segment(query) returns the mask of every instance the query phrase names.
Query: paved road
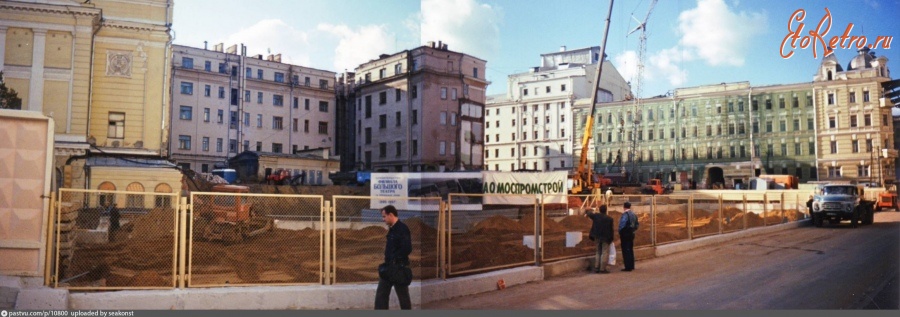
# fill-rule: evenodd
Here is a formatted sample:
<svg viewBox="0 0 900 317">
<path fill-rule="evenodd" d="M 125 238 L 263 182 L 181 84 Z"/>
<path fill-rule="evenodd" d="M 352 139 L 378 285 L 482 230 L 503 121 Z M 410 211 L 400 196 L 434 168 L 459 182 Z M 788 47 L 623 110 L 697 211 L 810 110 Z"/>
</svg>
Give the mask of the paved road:
<svg viewBox="0 0 900 317">
<path fill-rule="evenodd" d="M 637 262 L 635 272 L 621 272 L 616 267 L 612 274 L 600 275 L 580 272 L 549 280 L 512 287 L 505 290 L 462 297 L 426 304 L 423 309 L 662 309 L 878 309 L 900 309 L 900 285 L 898 281 L 900 257 L 900 212 L 888 211 L 875 214 L 876 224 L 852 229 L 848 223 L 824 228 L 802 227 L 654 259 Z"/>
</svg>

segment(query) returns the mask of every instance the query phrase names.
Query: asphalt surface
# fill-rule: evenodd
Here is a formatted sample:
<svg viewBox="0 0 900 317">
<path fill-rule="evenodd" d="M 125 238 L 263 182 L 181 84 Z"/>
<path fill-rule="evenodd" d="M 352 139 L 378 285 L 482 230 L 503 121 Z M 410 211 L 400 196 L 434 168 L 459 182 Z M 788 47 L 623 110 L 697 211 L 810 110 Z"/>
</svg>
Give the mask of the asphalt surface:
<svg viewBox="0 0 900 317">
<path fill-rule="evenodd" d="M 900 264 L 900 212 L 884 211 L 875 214 L 875 224 L 851 229 L 849 222 L 818 228 L 806 226 L 638 262 L 634 272 L 620 272 L 621 267 L 612 267 L 612 274 L 575 273 L 544 281 L 511 287 L 504 290 L 455 298 L 423 305 L 422 309 L 531 309 L 546 310 L 569 309 L 579 310 L 594 309 L 633 310 L 648 309 L 693 309 L 710 310 L 789 309 L 900 309 Z"/>
</svg>

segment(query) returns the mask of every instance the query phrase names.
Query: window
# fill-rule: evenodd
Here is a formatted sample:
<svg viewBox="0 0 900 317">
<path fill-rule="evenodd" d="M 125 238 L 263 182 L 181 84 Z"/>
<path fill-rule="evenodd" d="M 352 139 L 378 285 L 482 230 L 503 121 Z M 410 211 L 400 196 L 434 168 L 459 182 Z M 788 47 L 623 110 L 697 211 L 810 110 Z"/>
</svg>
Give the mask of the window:
<svg viewBox="0 0 900 317">
<path fill-rule="evenodd" d="M 411 85 L 411 98 L 415 99 L 416 97 L 417 99 L 417 85 L 413 85 L 412 87 Z"/>
<path fill-rule="evenodd" d="M 320 81 L 319 79 L 319 88 L 322 89 L 328 89 L 328 80 L 321 79 Z"/>
<path fill-rule="evenodd" d="M 827 104 L 830 105 L 834 105 L 834 94 L 832 93 L 828 93 L 827 98 Z"/>
<path fill-rule="evenodd" d="M 456 100 L 457 98 L 457 88 L 452 88 L 451 93 L 451 100 Z"/>
<path fill-rule="evenodd" d="M 865 177 L 871 176 L 870 175 L 870 169 L 868 165 L 859 165 L 858 168 L 858 176 Z"/>
<path fill-rule="evenodd" d="M 447 123 L 447 112 L 441 112 L 440 115 L 440 124 L 442 125 L 446 125 Z"/>
<path fill-rule="evenodd" d="M 202 151 L 209 151 L 209 137 L 203 137 L 202 140 Z"/>
<path fill-rule="evenodd" d="M 797 96 L 793 96 L 792 99 L 792 107 L 794 108 L 798 108 L 799 106 L 799 101 Z"/>
<path fill-rule="evenodd" d="M 275 71 L 274 77 L 274 81 L 279 83 L 283 83 L 284 81 L 284 73 L 276 72 Z"/>
<path fill-rule="evenodd" d="M 564 92 L 566 91 L 566 85 L 564 84 L 562 84 L 560 88 L 561 91 Z"/>
<path fill-rule="evenodd" d="M 188 120 L 188 121 L 192 120 L 192 107 L 188 106 L 180 106 L 179 119 L 184 120 Z"/>
<path fill-rule="evenodd" d="M 185 135 L 179 135 L 179 147 L 177 147 L 181 150 L 190 150 L 191 148 L 191 136 Z"/>
<path fill-rule="evenodd" d="M 840 167 L 830 166 L 828 168 L 828 177 L 841 177 L 841 169 Z"/>
<path fill-rule="evenodd" d="M 225 97 L 225 91 L 224 87 L 220 86 L 218 88 L 218 98 L 220 99 L 224 99 Z"/>
<path fill-rule="evenodd" d="M 856 93 L 854 92 L 850 92 L 849 95 L 849 102 L 852 103 L 856 103 Z"/>
<path fill-rule="evenodd" d="M 305 100 L 304 98 L 304 110 L 310 110 L 310 99 L 306 98 Z M 371 111 L 371 96 L 367 96 L 367 111 Z M 367 116 L 367 118 L 369 117 L 371 116 Z"/>
<path fill-rule="evenodd" d="M 262 93 L 261 91 L 257 93 L 257 102 L 258 104 L 262 104 L 263 100 L 263 91 Z"/>
<path fill-rule="evenodd" d="M 183 68 L 192 69 L 193 67 L 193 59 L 191 58 L 186 57 L 182 57 L 182 66 Z"/>
<path fill-rule="evenodd" d="M 217 138 L 216 149 L 217 152 L 222 152 L 223 150 L 223 139 L 221 138 Z"/>
<path fill-rule="evenodd" d="M 293 118 L 292 123 L 292 131 L 294 132 L 298 132 L 298 123 L 299 119 L 295 118 Z"/>
<path fill-rule="evenodd" d="M 439 144 L 439 154 L 442 155 L 446 155 L 446 142 L 444 141 L 440 141 Z M 514 149 L 513 150 L 514 152 Z"/>
<path fill-rule="evenodd" d="M 387 91 L 383 91 L 379 93 L 379 105 L 383 105 L 386 104 L 387 97 L 386 92 Z"/>
<path fill-rule="evenodd" d="M 798 119 L 794 119 L 793 122 L 793 130 L 796 131 L 800 131 L 800 120 Z"/>
<path fill-rule="evenodd" d="M 457 124 L 457 113 L 453 112 L 451 112 L 450 119 L 451 126 L 456 126 Z"/>
<path fill-rule="evenodd" d="M 871 153 L 873 150 L 873 144 L 872 139 L 867 139 L 866 142 L 866 151 L 867 153 Z"/>
<path fill-rule="evenodd" d="M 210 120 L 210 108 L 204 108 L 203 121 L 205 122 L 209 122 Z"/>
<path fill-rule="evenodd" d="M 250 124 L 250 113 L 246 113 L 246 112 L 244 113 L 243 122 L 244 126 L 249 126 Z"/>
<path fill-rule="evenodd" d="M 304 131 L 305 133 L 309 133 L 309 122 L 310 124 L 309 120 L 304 120 Z"/>
<path fill-rule="evenodd" d="M 784 109 L 785 107 L 785 101 L 783 97 L 779 98 L 779 107 L 780 109 Z"/>
<path fill-rule="evenodd" d="M 281 95 L 273 95 L 273 105 L 276 106 L 283 106 L 283 96 Z"/>
<path fill-rule="evenodd" d="M 806 97 L 806 106 L 810 107 L 813 106 L 812 96 L 808 94 Z M 812 170 L 815 170 L 815 168 L 812 168 Z"/>
<path fill-rule="evenodd" d="M 318 134 L 325 135 L 329 134 L 328 133 L 328 124 L 329 123 L 320 121 L 318 124 Z"/>
<path fill-rule="evenodd" d="M 211 71 L 211 62 L 209 61 L 205 61 L 204 64 L 204 70 L 207 71 Z"/>
<path fill-rule="evenodd" d="M 280 143 L 272 143 L 272 152 L 275 153 L 282 153 L 282 144 Z"/>
<path fill-rule="evenodd" d="M 193 93 L 193 83 L 187 82 L 181 82 L 181 94 L 192 95 Z"/>
<path fill-rule="evenodd" d="M 786 130 L 786 121 L 782 120 L 779 123 L 780 130 L 781 132 L 785 132 Z"/>
<path fill-rule="evenodd" d="M 273 121 L 272 128 L 275 130 L 282 130 L 283 128 L 283 119 L 282 117 L 275 116 L 273 117 Z"/>
<path fill-rule="evenodd" d="M 262 69 L 258 69 L 257 72 L 257 79 L 263 79 L 263 71 Z"/>
<path fill-rule="evenodd" d="M 473 77 L 478 78 L 479 76 L 479 70 L 476 66 L 474 69 L 473 67 Z"/>
<path fill-rule="evenodd" d="M 257 117 L 257 128 L 262 128 L 263 116 L 262 114 L 258 114 Z"/>
<path fill-rule="evenodd" d="M 441 99 L 446 100 L 447 98 L 447 88 L 445 87 L 441 87 L 440 93 L 441 95 Z"/>
<path fill-rule="evenodd" d="M 783 156 L 787 156 L 787 144 L 783 143 L 781 145 L 781 155 Z"/>
<path fill-rule="evenodd" d="M 293 107 L 294 109 L 298 109 L 299 103 L 299 98 L 297 97 L 293 97 Z"/>
<path fill-rule="evenodd" d="M 859 140 L 852 140 L 851 145 L 852 143 L 852 153 L 859 153 Z"/>
<path fill-rule="evenodd" d="M 383 115 L 379 115 L 379 128 L 381 129 L 385 129 L 387 125 L 387 122 L 386 115 L 382 114 Z"/>
<path fill-rule="evenodd" d="M 395 156 L 399 157 L 400 155 L 401 157 L 402 148 L 401 143 L 402 145 L 401 141 L 395 141 Z"/>
<path fill-rule="evenodd" d="M 217 111 L 217 123 L 222 124 L 224 120 L 224 111 L 220 109 L 218 110 Z"/>
<path fill-rule="evenodd" d="M 414 139 L 413 139 L 411 144 L 412 156 L 417 156 L 418 154 L 418 140 Z"/>
<path fill-rule="evenodd" d="M 546 93 L 550 93 L 551 91 L 550 86 L 546 86 L 545 91 Z"/>
<path fill-rule="evenodd" d="M 773 128 L 772 122 L 771 121 L 767 121 L 766 124 L 766 132 L 772 132 Z"/>
<path fill-rule="evenodd" d="M 838 128 L 837 127 L 837 121 L 836 116 L 829 116 L 829 128 L 834 129 Z"/>
<path fill-rule="evenodd" d="M 110 112 L 108 115 L 108 138 L 124 139 L 125 113 L 119 112 Z"/>
<path fill-rule="evenodd" d="M 766 103 L 765 108 L 767 110 L 771 110 L 772 108 L 772 104 L 771 99 L 766 99 Z"/>
<path fill-rule="evenodd" d="M 250 142 L 249 140 L 245 140 L 243 141 L 243 145 L 242 147 L 243 151 L 249 151 Z"/>
<path fill-rule="evenodd" d="M 412 125 L 416 125 L 418 121 L 417 117 L 418 117 L 416 108 L 415 110 L 414 108 L 411 113 L 411 123 Z"/>
<path fill-rule="evenodd" d="M 802 155 L 801 144 L 799 143 L 794 143 L 794 151 L 796 156 Z"/>
<path fill-rule="evenodd" d="M 812 118 L 808 118 L 807 121 L 807 129 L 809 130 L 813 130 L 814 128 L 814 120 Z"/>
<path fill-rule="evenodd" d="M 815 142 L 809 142 L 808 145 L 809 155 L 814 155 L 815 153 Z"/>
<path fill-rule="evenodd" d="M 398 88 L 396 89 L 395 90 L 395 101 L 401 101 L 402 97 L 402 90 Z"/>
<path fill-rule="evenodd" d="M 850 127 L 853 128 L 857 127 L 858 124 L 857 115 L 851 115 L 850 118 Z"/>
<path fill-rule="evenodd" d="M 865 114 L 864 117 L 864 126 L 868 127 L 872 126 L 871 114 Z"/>
<path fill-rule="evenodd" d="M 870 96 L 869 91 L 864 91 L 863 94 L 863 102 L 870 102 Z"/>
<path fill-rule="evenodd" d="M 565 136 L 565 129 L 561 129 L 560 136 L 562 138 L 566 137 Z"/>
<path fill-rule="evenodd" d="M 830 153 L 833 154 L 837 154 L 838 152 L 837 145 L 837 141 L 830 141 Z"/>
<path fill-rule="evenodd" d="M 319 104 L 319 111 L 327 113 L 329 110 L 329 103 L 326 101 L 320 101 Z"/>
</svg>

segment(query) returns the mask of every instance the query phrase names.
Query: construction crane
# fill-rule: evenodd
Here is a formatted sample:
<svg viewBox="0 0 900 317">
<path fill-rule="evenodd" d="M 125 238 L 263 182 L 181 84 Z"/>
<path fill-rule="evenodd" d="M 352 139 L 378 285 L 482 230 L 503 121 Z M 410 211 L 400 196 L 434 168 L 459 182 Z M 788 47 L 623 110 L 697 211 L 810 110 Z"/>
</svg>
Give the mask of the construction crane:
<svg viewBox="0 0 900 317">
<path fill-rule="evenodd" d="M 639 158 L 642 158 L 642 152 L 639 152 L 638 143 L 638 136 L 641 131 L 639 127 L 642 117 L 641 113 L 642 95 L 642 79 L 644 68 L 644 62 L 646 51 L 646 42 L 647 38 L 646 31 L 646 26 L 651 13 L 656 5 L 657 0 L 652 0 L 646 15 L 642 22 L 633 17 L 638 24 L 635 28 L 630 31 L 628 35 L 640 30 L 638 60 L 635 90 L 635 96 L 631 113 L 628 119 L 632 125 L 632 131 L 628 155 L 631 165 L 630 172 L 628 178 L 630 182 L 638 182 L 636 170 L 636 164 Z M 626 122 L 622 122 L 622 130 L 624 131 Z"/>
<path fill-rule="evenodd" d="M 580 194 L 584 192 L 589 192 L 593 189 L 599 188 L 599 184 L 593 180 L 593 171 L 589 161 L 587 159 L 587 155 L 590 142 L 592 138 L 593 130 L 594 117 L 596 110 L 600 78 L 605 58 L 605 53 L 612 11 L 614 0 L 610 0 L 609 5 L 609 10 L 605 22 L 605 27 L 604 34 L 601 46 L 600 58 L 596 73 L 592 82 L 591 105 L 591 109 L 586 119 L 583 139 L 581 145 L 580 161 L 577 167 L 575 175 L 571 175 L 572 183 L 572 187 L 569 192 L 575 194 Z"/>
</svg>

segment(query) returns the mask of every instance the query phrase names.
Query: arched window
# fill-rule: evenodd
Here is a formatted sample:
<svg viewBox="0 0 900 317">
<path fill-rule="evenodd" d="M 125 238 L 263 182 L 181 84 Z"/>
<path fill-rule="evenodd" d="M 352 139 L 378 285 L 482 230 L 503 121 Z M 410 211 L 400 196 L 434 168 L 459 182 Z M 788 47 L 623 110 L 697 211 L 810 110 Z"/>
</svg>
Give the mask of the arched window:
<svg viewBox="0 0 900 317">
<path fill-rule="evenodd" d="M 100 193 L 98 199 L 99 197 L 99 205 L 104 207 L 109 205 L 115 202 L 115 194 L 111 193 Z M 116 186 L 110 182 L 103 182 L 98 186 L 98 190 L 109 191 L 116 191 Z"/>
<path fill-rule="evenodd" d="M 161 208 L 172 207 L 172 201 L 170 196 L 157 195 L 155 198 L 155 207 Z M 165 183 L 160 183 L 155 187 L 154 192 L 157 193 L 172 193 L 172 189 L 171 186 Z"/>
<path fill-rule="evenodd" d="M 832 72 L 829 70 L 827 73 L 827 80 L 830 81 L 831 81 L 833 76 L 832 77 Z"/>
<path fill-rule="evenodd" d="M 127 194 L 126 199 L 126 206 L 134 208 L 144 208 L 144 194 Z M 144 187 L 142 184 L 135 182 L 129 184 L 126 188 L 126 192 L 135 192 L 144 193 Z"/>
</svg>

